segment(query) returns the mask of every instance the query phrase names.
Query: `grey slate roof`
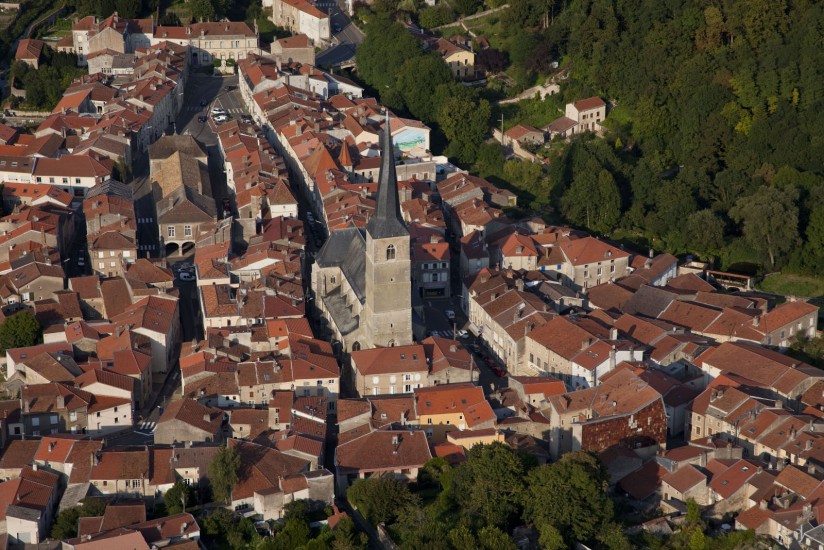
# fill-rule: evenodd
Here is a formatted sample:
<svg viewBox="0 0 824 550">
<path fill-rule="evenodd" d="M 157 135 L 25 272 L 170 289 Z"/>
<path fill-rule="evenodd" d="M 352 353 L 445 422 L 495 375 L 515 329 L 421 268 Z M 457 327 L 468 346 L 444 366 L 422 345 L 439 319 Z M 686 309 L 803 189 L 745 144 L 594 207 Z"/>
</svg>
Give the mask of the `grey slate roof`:
<svg viewBox="0 0 824 550">
<path fill-rule="evenodd" d="M 625 305 L 623 311 L 633 315 L 640 314 L 652 318 L 657 318 L 669 305 L 673 301 L 677 299 L 678 295 L 662 288 L 648 285 L 644 285 L 633 295 Z"/>
<path fill-rule="evenodd" d="M 217 211 L 213 200 L 201 194 L 196 190 L 186 185 L 181 185 L 158 203 L 157 207 L 159 223 L 175 223 L 191 221 L 210 221 L 204 218 L 204 214 L 213 220 L 217 218 Z M 187 206 L 187 203 L 195 207 Z"/>
<path fill-rule="evenodd" d="M 180 152 L 182 156 L 189 157 L 196 159 L 207 159 L 206 154 L 200 146 L 191 135 L 164 135 L 149 146 L 149 155 L 151 159 L 157 160 L 169 158 L 176 152 Z"/>
<path fill-rule="evenodd" d="M 381 135 L 381 161 L 375 213 L 370 219 L 366 227 L 366 232 L 374 239 L 408 236 L 408 231 L 401 215 L 394 155 L 394 150 L 388 117 L 384 129 Z"/>
<path fill-rule="evenodd" d="M 131 187 L 115 179 L 109 179 L 88 189 L 86 196 L 87 199 L 102 195 L 114 196 L 129 200 L 133 200 L 133 195 Z"/>
<path fill-rule="evenodd" d="M 316 256 L 315 260 L 319 267 L 326 267 L 339 266 L 359 300 L 363 303 L 365 296 L 365 241 L 359 229 L 350 227 L 332 233 Z"/>
</svg>

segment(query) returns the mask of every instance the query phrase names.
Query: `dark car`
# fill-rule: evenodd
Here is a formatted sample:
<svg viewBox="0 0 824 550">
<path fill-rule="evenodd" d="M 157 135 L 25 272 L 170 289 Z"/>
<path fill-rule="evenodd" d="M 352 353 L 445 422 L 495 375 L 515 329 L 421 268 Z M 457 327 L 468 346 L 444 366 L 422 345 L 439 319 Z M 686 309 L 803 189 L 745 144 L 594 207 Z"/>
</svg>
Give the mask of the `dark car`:
<svg viewBox="0 0 824 550">
<path fill-rule="evenodd" d="M 491 367 L 491 370 L 496 376 L 501 377 L 505 377 L 507 372 L 503 370 L 503 369 L 496 365 Z"/>
<path fill-rule="evenodd" d="M 338 24 L 336 22 L 333 26 L 333 29 L 335 33 L 339 33 L 341 30 L 341 26 Z"/>
<path fill-rule="evenodd" d="M 207 118 L 207 116 L 203 115 L 199 116 L 198 117 L 198 121 L 202 123 L 206 122 Z"/>
<path fill-rule="evenodd" d="M 200 101 L 200 107 L 202 108 L 207 106 L 208 104 L 205 100 L 201 100 L 203 101 Z"/>
<path fill-rule="evenodd" d="M 231 91 L 235 88 L 232 86 L 225 86 L 223 89 L 223 91 L 227 92 L 230 91 Z"/>
</svg>

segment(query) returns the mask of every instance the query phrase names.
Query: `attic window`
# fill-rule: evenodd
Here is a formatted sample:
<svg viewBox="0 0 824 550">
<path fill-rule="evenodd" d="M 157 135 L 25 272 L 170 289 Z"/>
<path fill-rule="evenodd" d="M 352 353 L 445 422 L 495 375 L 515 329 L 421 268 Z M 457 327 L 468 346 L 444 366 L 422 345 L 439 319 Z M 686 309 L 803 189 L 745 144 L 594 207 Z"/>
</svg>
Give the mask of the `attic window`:
<svg viewBox="0 0 824 550">
<path fill-rule="evenodd" d="M 405 354 L 401 354 L 400 356 L 400 360 L 401 358 L 402 360 L 405 359 Z"/>
<path fill-rule="evenodd" d="M 430 407 L 431 406 L 431 402 L 429 401 L 427 401 L 426 404 L 427 407 Z"/>
<path fill-rule="evenodd" d="M 723 482 L 722 480 L 722 485 L 724 486 L 728 485 L 729 481 L 728 480 L 724 480 Z"/>
</svg>

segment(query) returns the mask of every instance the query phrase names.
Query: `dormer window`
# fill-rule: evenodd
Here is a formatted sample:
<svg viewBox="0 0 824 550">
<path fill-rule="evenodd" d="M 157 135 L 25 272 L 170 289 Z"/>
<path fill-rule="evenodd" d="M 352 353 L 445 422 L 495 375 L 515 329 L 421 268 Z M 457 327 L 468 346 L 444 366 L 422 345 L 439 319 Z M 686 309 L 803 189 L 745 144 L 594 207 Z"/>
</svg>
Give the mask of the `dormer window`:
<svg viewBox="0 0 824 550">
<path fill-rule="evenodd" d="M 389 244 L 386 250 L 386 259 L 389 260 L 394 260 L 396 255 L 396 253 L 395 248 L 393 244 Z"/>
</svg>

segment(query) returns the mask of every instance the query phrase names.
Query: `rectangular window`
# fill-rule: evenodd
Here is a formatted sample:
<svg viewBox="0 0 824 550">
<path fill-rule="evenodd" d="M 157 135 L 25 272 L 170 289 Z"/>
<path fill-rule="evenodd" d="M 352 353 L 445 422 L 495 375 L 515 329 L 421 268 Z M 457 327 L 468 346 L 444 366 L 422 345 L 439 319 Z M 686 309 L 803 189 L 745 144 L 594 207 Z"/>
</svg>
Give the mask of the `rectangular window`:
<svg viewBox="0 0 824 550">
<path fill-rule="evenodd" d="M 104 269 L 105 267 L 105 262 L 99 262 L 99 269 Z"/>
<path fill-rule="evenodd" d="M 192 237 L 192 227 L 189 225 L 185 225 L 184 228 L 184 236 L 190 237 L 191 235 Z"/>
<path fill-rule="evenodd" d="M 40 423 L 40 421 L 39 417 L 33 417 L 31 420 L 31 422 L 32 426 L 37 427 L 39 427 Z"/>
<path fill-rule="evenodd" d="M 58 416 L 56 415 L 51 415 L 50 418 L 50 423 L 53 424 L 57 424 L 58 422 Z"/>
<path fill-rule="evenodd" d="M 174 238 L 175 236 L 175 227 L 173 226 L 168 226 L 167 229 L 167 236 L 171 238 Z"/>
<path fill-rule="evenodd" d="M 127 258 L 131 256 L 131 252 L 129 250 L 125 250 L 124 252 L 123 250 L 123 257 L 125 257 Z"/>
<path fill-rule="evenodd" d="M 103 251 L 99 251 L 98 254 L 98 258 L 104 258 L 104 253 Z"/>
</svg>

